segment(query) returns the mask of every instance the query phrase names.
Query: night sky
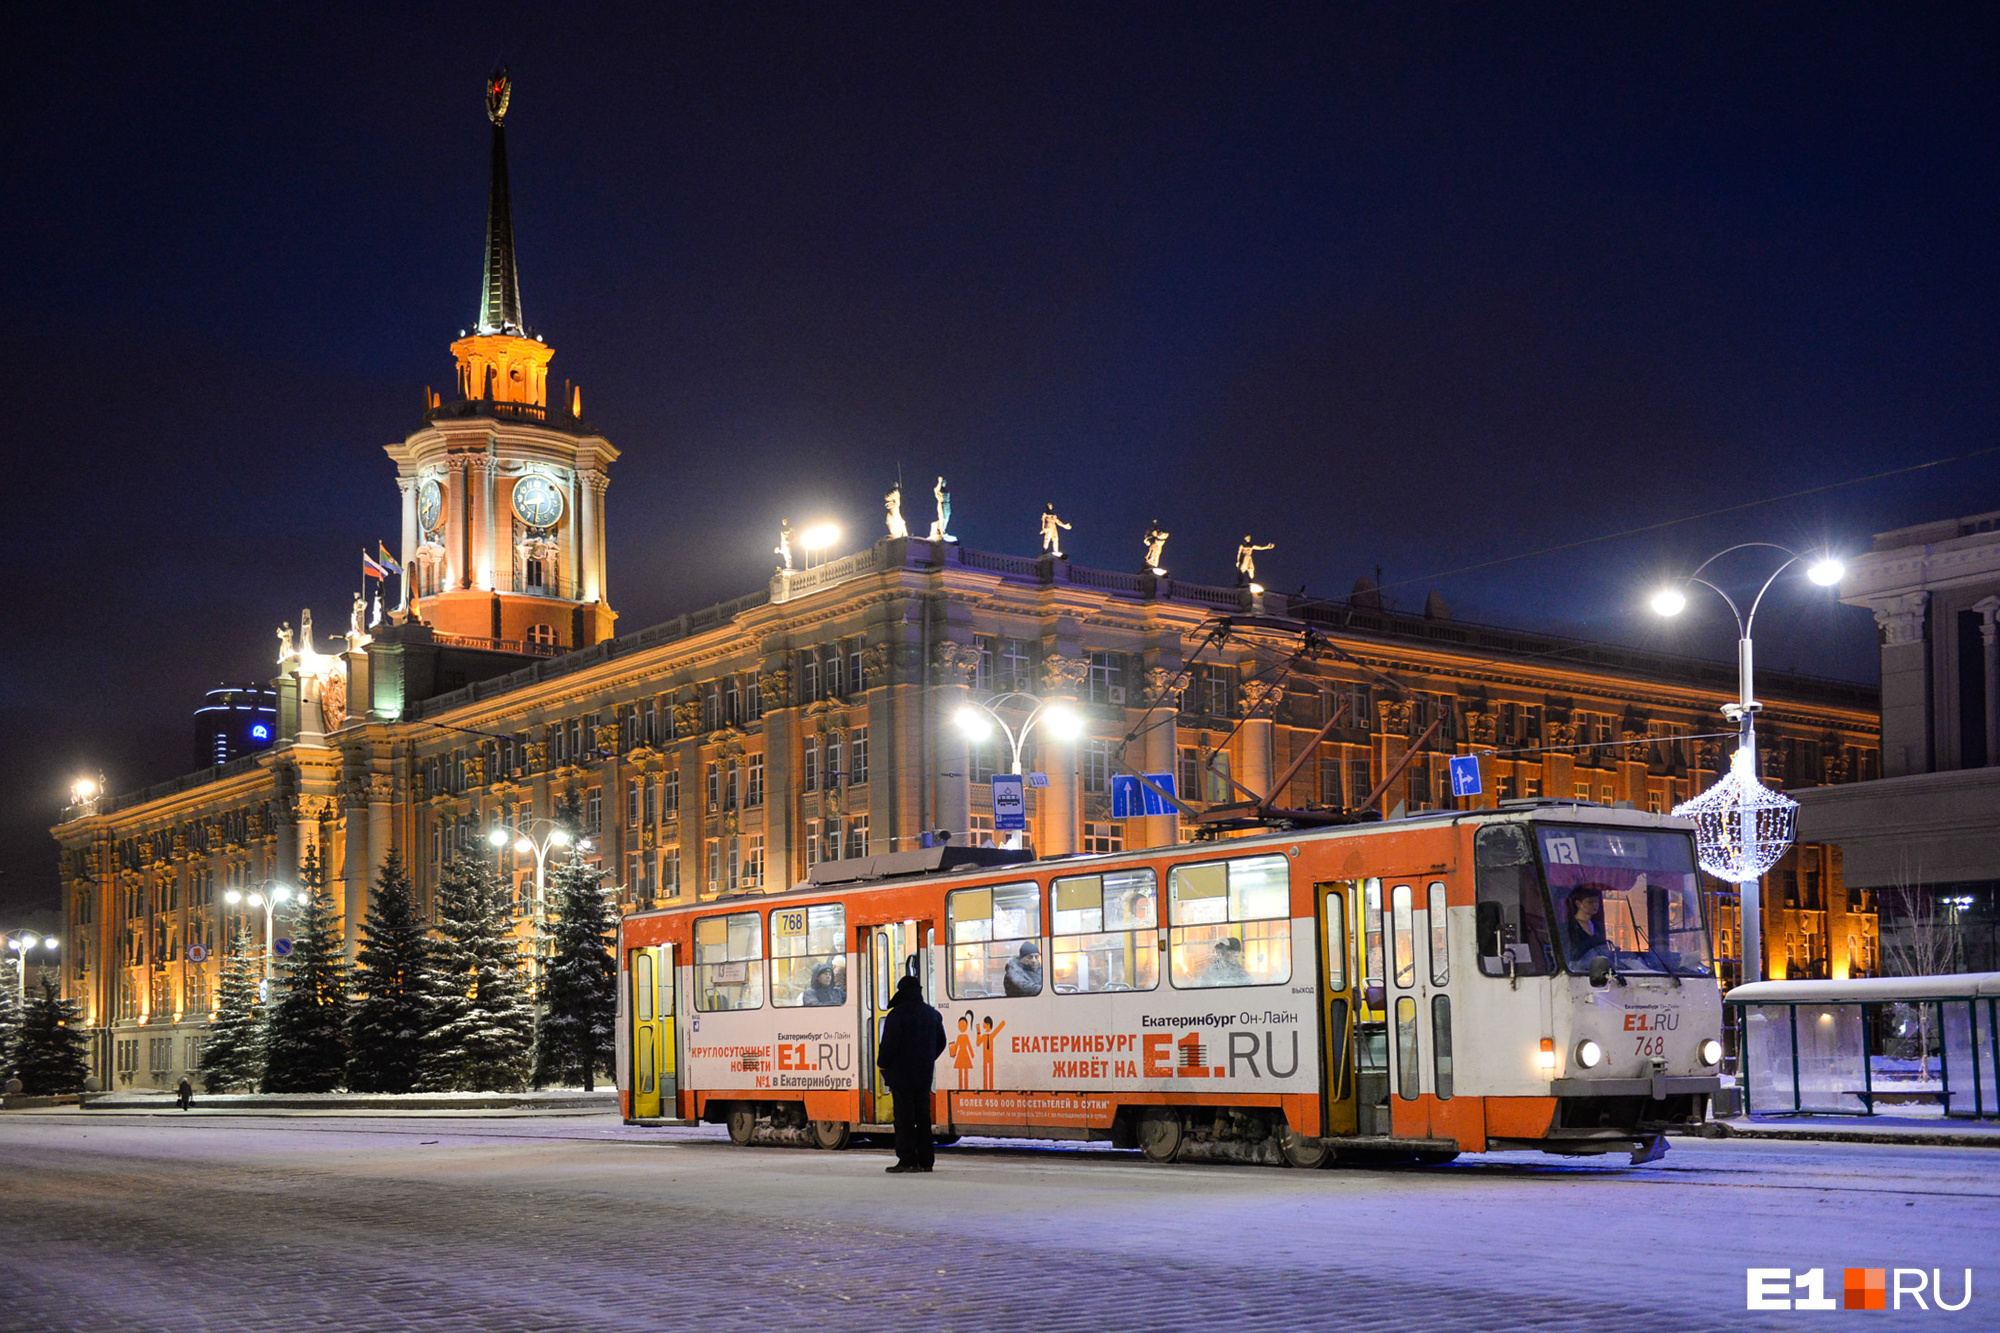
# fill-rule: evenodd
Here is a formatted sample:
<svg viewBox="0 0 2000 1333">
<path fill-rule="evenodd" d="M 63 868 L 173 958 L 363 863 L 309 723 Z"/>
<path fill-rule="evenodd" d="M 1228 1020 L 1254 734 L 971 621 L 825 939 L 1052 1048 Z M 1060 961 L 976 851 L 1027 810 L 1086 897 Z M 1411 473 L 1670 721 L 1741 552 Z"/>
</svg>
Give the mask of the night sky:
<svg viewBox="0 0 2000 1333">
<path fill-rule="evenodd" d="M 481 6 L 369 10 L 44 7 L 15 19 L 0 59 L 0 314 L 13 557 L 0 670 L 0 927 L 54 903 L 53 823 L 73 774 L 101 769 L 120 791 L 189 771 L 193 709 L 212 684 L 274 673 L 275 626 L 310 603 L 323 629 L 343 624 L 362 546 L 398 536 L 397 496 L 383 446 L 417 426 L 424 388 L 454 383 L 447 345 L 475 314 L 488 150 L 480 80 L 503 60 L 517 78 L 509 135 L 524 308 L 622 454 L 608 495 L 612 602 L 629 631 L 761 586 L 780 519 L 839 521 L 865 545 L 899 466 L 914 495 L 943 471 L 968 545 L 1030 554 L 1042 504 L 1056 502 L 1078 562 L 1136 569 L 1141 532 L 1159 517 L 1176 576 L 1227 583 L 1236 537 L 1278 543 L 1259 564 L 1270 587 L 1341 597 L 1376 568 L 1404 608 L 1439 589 L 1459 617 L 1703 653 L 1727 652 L 1719 606 L 1669 626 L 1642 609 L 1649 586 L 1735 540 L 1861 551 L 1875 530 L 2000 507 L 2000 454 L 1444 578 L 1458 568 L 1996 445 L 1996 48 L 1991 9 L 1894 6 L 827 6 Z M 1870 617 L 1801 586 L 1775 602 L 1759 632 L 1760 664 L 1867 681 L 1875 669 Z"/>
</svg>

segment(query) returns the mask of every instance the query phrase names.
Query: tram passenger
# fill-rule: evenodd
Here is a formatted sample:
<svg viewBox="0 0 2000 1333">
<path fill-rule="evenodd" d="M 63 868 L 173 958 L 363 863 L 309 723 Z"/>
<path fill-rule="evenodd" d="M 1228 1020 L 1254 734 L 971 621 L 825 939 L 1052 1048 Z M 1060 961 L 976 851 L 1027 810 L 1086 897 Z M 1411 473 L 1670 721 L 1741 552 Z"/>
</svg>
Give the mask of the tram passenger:
<svg viewBox="0 0 2000 1333">
<path fill-rule="evenodd" d="M 1201 974 L 1200 986 L 1254 985 L 1254 979 L 1243 964 L 1242 941 L 1230 935 L 1215 941 L 1211 947 L 1209 958 Z"/>
<path fill-rule="evenodd" d="M 1032 939 L 1022 943 L 1015 957 L 1006 963 L 1003 980 L 1004 993 L 1008 996 L 1031 996 L 1040 994 L 1043 987 L 1042 963 L 1038 943 Z"/>
<path fill-rule="evenodd" d="M 811 975 L 811 982 L 801 1001 L 806 1006 L 824 1007 L 844 1004 L 846 1000 L 844 988 L 837 984 L 835 970 L 830 961 L 816 966 Z"/>
<path fill-rule="evenodd" d="M 932 1172 L 934 1163 L 934 1147 L 931 1135 L 931 1089 L 936 1061 L 948 1046 L 941 1014 L 923 1000 L 921 984 L 914 975 L 902 977 L 890 1002 L 878 1047 L 877 1063 L 892 1093 L 897 1164 L 886 1169 L 891 1174 Z"/>
<path fill-rule="evenodd" d="M 1572 963 L 1586 963 L 1597 956 L 1609 957 L 1609 951 L 1602 916 L 1604 886 L 1593 883 L 1576 885 L 1565 901 L 1563 931 L 1564 943 Z"/>
</svg>

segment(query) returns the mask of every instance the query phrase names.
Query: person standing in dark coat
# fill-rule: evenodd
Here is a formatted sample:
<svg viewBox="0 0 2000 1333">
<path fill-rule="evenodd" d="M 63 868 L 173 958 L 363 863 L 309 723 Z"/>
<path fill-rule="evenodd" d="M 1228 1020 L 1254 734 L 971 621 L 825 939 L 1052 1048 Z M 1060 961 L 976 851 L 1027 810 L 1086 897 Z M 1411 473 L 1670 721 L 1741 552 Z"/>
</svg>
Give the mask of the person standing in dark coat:
<svg viewBox="0 0 2000 1333">
<path fill-rule="evenodd" d="M 178 1108 L 184 1111 L 191 1107 L 193 1099 L 193 1087 L 190 1080 L 185 1076 L 180 1079 L 177 1089 L 177 1100 Z"/>
<path fill-rule="evenodd" d="M 924 1001 L 920 982 L 913 976 L 902 977 L 891 1000 L 878 1047 L 877 1064 L 892 1092 L 897 1164 L 886 1169 L 891 1174 L 933 1171 L 934 1147 L 931 1131 L 931 1092 L 936 1061 L 948 1044 L 940 1012 Z"/>
</svg>

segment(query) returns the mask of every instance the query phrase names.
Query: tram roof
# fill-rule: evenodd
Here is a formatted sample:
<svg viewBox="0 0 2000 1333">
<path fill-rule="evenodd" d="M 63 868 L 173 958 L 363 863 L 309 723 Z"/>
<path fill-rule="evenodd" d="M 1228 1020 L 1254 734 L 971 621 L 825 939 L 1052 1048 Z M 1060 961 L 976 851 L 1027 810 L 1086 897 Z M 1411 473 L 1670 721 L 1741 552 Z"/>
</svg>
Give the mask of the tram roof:
<svg viewBox="0 0 2000 1333">
<path fill-rule="evenodd" d="M 2000 973 L 1988 972 L 1920 976 L 1761 981 L 1743 984 L 1729 990 L 1724 998 L 1729 1005 L 1889 1003 L 1916 1000 L 1955 999 L 2000 996 Z"/>
<path fill-rule="evenodd" d="M 1221 856 L 1246 848 L 1364 836 L 1394 830 L 1465 822 L 1488 823 L 1539 821 L 1658 828 L 1691 828 L 1689 821 L 1625 806 L 1609 806 L 1585 801 L 1529 798 L 1503 801 L 1496 809 L 1427 811 L 1390 819 L 1305 829 L 1275 830 L 1219 840 L 1122 851 L 1037 857 L 1010 849 L 984 848 L 952 844 L 818 864 L 813 877 L 776 892 L 743 891 L 703 901 L 631 913 L 626 919 L 819 895 L 875 886 L 906 885 L 1009 870 L 1032 873 L 1139 862 L 1200 848 Z"/>
</svg>

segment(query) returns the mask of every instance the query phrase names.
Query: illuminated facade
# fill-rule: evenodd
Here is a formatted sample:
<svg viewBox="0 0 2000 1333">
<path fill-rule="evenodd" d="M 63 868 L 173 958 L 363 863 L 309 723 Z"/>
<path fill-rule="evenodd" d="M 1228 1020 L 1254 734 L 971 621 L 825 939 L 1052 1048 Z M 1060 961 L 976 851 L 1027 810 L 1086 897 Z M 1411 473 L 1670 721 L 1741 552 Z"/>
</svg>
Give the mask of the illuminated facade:
<svg viewBox="0 0 2000 1333">
<path fill-rule="evenodd" d="M 504 204 L 503 89 L 494 119 L 496 179 L 481 327 L 453 346 L 462 373 L 458 402 L 433 401 L 422 428 L 390 451 L 404 489 L 404 548 L 412 595 L 379 626 L 353 621 L 323 652 L 304 625 L 282 638 L 278 744 L 270 751 L 144 791 L 80 802 L 57 828 L 69 952 L 65 981 L 97 1033 L 100 1078 L 169 1087 L 189 1065 L 218 981 L 222 943 L 264 922 L 227 906 L 226 892 L 295 882 L 303 860 L 318 855 L 353 943 L 375 869 L 399 847 L 426 902 L 449 854 L 495 855 L 516 883 L 524 933 L 530 928 L 532 857 L 490 847 L 488 831 L 550 816 L 569 791 L 581 798 L 596 859 L 628 908 L 789 887 L 817 861 L 913 847 L 938 831 L 982 841 L 994 836 L 990 778 L 1010 765 L 997 740 L 973 745 L 952 720 L 964 704 L 1017 690 L 1066 701 L 1085 725 L 1072 742 L 1035 735 L 1027 747 L 1029 841 L 1047 855 L 1161 845 L 1186 836 L 1181 817 L 1113 818 L 1111 780 L 1122 765 L 1168 775 L 1197 812 L 1254 791 L 1295 810 L 1373 806 L 1381 815 L 1453 805 L 1446 760 L 1479 752 L 1486 793 L 1461 804 L 1540 798 L 1669 807 L 1708 784 L 1727 759 L 1717 708 L 1736 693 L 1733 667 L 1479 626 L 1368 605 L 1291 604 L 1284 596 L 967 549 L 953 541 L 891 536 L 722 604 L 616 638 L 604 598 L 602 477 L 616 450 L 546 398 L 546 347 L 521 325 Z M 1874 693 L 1856 686 L 1772 676 L 1759 729 L 1765 777 L 1790 788 L 1873 776 L 1879 747 Z M 1327 648 L 1289 671 L 1273 671 L 1309 627 Z M 1838 893 L 1838 862 L 1812 862 L 1823 892 Z M 1215 618 L 1235 617 L 1240 632 L 1216 640 Z"/>
</svg>

